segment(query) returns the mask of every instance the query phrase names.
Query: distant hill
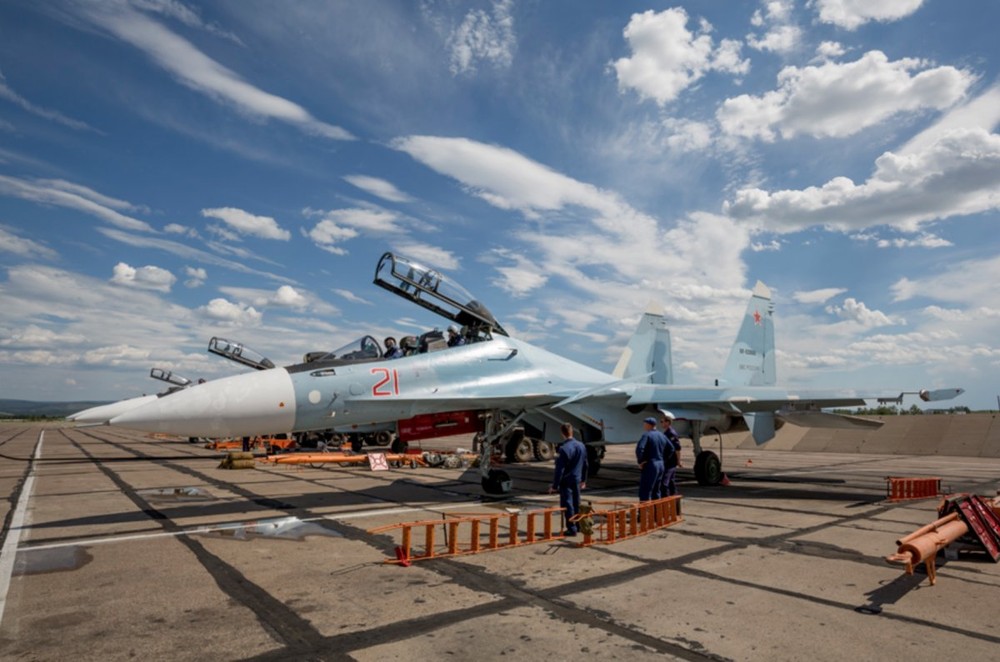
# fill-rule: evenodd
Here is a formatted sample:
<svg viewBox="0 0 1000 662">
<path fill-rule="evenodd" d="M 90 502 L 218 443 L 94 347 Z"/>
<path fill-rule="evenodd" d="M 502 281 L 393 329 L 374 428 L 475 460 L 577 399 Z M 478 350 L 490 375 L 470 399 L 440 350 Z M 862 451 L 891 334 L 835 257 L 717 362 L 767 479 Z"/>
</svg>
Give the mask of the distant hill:
<svg viewBox="0 0 1000 662">
<path fill-rule="evenodd" d="M 57 417 L 64 417 L 72 413 L 92 407 L 110 403 L 106 401 L 83 401 L 61 402 L 42 402 L 6 399 L 0 399 L 0 417 L 38 416 Z"/>
</svg>

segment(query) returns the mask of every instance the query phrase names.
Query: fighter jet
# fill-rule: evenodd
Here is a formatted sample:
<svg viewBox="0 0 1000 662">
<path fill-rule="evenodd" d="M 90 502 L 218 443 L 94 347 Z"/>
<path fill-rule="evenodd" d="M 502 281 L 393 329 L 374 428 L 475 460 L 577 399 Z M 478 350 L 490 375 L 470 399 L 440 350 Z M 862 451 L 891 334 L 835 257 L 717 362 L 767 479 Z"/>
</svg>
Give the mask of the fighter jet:
<svg viewBox="0 0 1000 662">
<path fill-rule="evenodd" d="M 491 467 L 490 450 L 521 442 L 510 434 L 519 425 L 545 441 L 558 441 L 559 422 L 572 421 L 587 448 L 592 471 L 598 468 L 606 444 L 635 443 L 645 417 L 670 410 L 681 433 L 691 437 L 696 455 L 695 475 L 702 484 L 717 484 L 723 477 L 719 456 L 700 447 L 705 431 L 723 431 L 736 421 L 745 421 L 758 444 L 772 439 L 777 421 L 826 426 L 879 425 L 870 421 L 823 412 L 823 408 L 861 406 L 868 400 L 900 400 L 903 393 L 863 394 L 841 391 L 795 391 L 776 386 L 773 315 L 770 292 L 761 282 L 755 286 L 722 377 L 712 386 L 674 386 L 669 331 L 662 315 L 646 312 L 612 374 L 575 362 L 510 336 L 487 308 L 455 282 L 402 256 L 386 252 L 376 266 L 375 284 L 448 319 L 457 331 L 447 343 L 439 331 L 419 337 L 414 354 L 386 361 L 373 351 L 371 358 L 329 356 L 295 365 L 222 378 L 136 407 L 111 418 L 112 426 L 192 437 L 234 437 L 327 429 L 354 424 L 374 425 L 443 412 L 470 410 L 482 411 L 485 430 L 480 467 L 483 489 L 494 494 L 509 492 L 512 483 L 505 471 Z M 961 388 L 923 393 L 927 400 L 946 399 L 962 393 Z"/>
<path fill-rule="evenodd" d="M 157 394 L 134 397 L 115 402 L 86 409 L 67 416 L 67 420 L 75 422 L 79 426 L 107 424 L 111 419 L 127 411 L 148 403 L 192 384 L 191 380 L 163 369 L 152 368 L 149 376 L 172 385 L 167 391 Z"/>
</svg>

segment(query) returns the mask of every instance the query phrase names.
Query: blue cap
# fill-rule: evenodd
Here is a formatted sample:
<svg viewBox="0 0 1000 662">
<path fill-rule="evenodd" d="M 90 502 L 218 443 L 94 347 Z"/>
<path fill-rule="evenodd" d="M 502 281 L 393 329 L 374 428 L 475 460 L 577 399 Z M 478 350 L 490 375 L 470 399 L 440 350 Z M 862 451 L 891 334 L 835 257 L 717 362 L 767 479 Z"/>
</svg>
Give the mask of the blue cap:
<svg viewBox="0 0 1000 662">
<path fill-rule="evenodd" d="M 648 418 L 644 419 L 644 423 L 649 424 L 655 426 L 657 425 L 657 420 L 653 417 L 646 417 Z"/>
</svg>

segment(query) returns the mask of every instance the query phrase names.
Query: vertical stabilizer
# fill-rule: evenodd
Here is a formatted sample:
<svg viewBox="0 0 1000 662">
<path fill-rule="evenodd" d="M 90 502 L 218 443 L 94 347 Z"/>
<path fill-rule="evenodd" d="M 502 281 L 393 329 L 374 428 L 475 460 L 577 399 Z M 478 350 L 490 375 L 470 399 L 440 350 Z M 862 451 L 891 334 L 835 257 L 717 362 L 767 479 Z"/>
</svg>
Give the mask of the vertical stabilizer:
<svg viewBox="0 0 1000 662">
<path fill-rule="evenodd" d="M 720 383 L 725 386 L 761 386 L 774 385 L 776 381 L 775 346 L 773 319 L 773 307 L 770 290 L 759 280 L 754 288 L 737 336 L 726 364 Z"/>
<path fill-rule="evenodd" d="M 636 330 L 622 354 L 613 372 L 617 378 L 626 379 L 642 376 L 651 373 L 650 382 L 658 384 L 673 384 L 673 378 L 670 334 L 662 314 L 647 311 L 641 319 Z"/>
</svg>

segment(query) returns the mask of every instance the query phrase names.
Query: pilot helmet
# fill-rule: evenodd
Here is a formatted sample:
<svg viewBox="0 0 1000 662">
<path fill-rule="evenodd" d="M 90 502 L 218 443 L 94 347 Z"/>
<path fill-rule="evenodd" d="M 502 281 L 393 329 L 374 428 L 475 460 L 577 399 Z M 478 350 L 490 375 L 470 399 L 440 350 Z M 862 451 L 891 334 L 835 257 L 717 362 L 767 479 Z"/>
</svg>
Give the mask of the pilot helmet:
<svg viewBox="0 0 1000 662">
<path fill-rule="evenodd" d="M 408 336 L 404 336 L 400 341 L 400 347 L 404 350 L 415 350 L 418 345 L 417 337 L 410 335 Z"/>
<path fill-rule="evenodd" d="M 458 334 L 460 332 L 459 331 L 458 327 L 454 325 L 450 325 L 447 329 L 448 333 Z"/>
</svg>

